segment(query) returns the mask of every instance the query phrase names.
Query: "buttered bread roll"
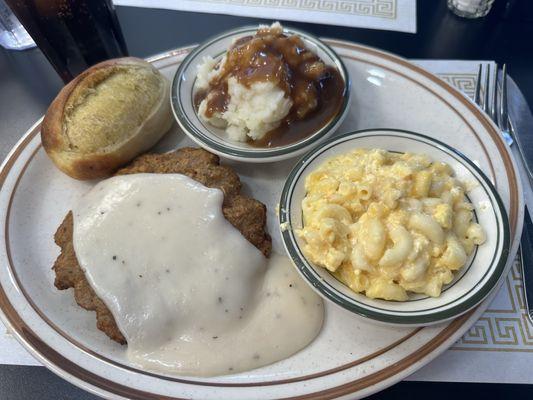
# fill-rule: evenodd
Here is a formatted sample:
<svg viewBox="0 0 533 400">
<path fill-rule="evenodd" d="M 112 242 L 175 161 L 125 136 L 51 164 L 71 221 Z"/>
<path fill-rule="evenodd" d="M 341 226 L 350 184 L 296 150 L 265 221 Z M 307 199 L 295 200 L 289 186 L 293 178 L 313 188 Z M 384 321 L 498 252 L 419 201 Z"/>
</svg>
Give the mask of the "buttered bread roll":
<svg viewBox="0 0 533 400">
<path fill-rule="evenodd" d="M 41 133 L 43 145 L 47 153 L 58 168 L 71 177 L 82 180 L 99 178 L 108 176 L 136 156 L 152 147 L 172 125 L 172 117 L 169 98 L 169 82 L 149 63 L 140 59 L 128 57 L 105 61 L 90 68 L 77 77 L 62 89 L 50 106 L 43 121 Z"/>
</svg>

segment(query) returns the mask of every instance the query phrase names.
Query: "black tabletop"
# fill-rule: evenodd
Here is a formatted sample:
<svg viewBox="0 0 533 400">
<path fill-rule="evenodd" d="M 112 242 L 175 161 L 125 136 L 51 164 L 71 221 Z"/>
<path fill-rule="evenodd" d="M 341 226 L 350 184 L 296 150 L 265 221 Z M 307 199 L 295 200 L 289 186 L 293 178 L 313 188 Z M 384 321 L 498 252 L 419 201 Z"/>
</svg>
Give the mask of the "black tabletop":
<svg viewBox="0 0 533 400">
<path fill-rule="evenodd" d="M 417 1 L 417 16 L 418 32 L 413 34 L 291 22 L 285 23 L 311 32 L 319 36 L 345 39 L 384 49 L 409 58 L 462 59 L 479 59 L 494 60 L 500 64 L 507 63 L 509 72 L 524 93 L 531 107 L 533 103 L 533 0 L 497 0 L 488 17 L 476 20 L 461 19 L 447 11 L 445 0 Z M 8 151 L 33 122 L 41 116 L 63 85 L 40 51 L 36 49 L 19 52 L 0 49 L 0 158 L 5 157 Z M 221 31 L 244 25 L 271 22 L 259 19 L 139 8 L 117 7 L 118 16 L 131 55 L 143 57 L 177 47 L 199 42 Z M 42 367 L 32 367 L 0 365 L 0 400 L 66 399 L 95 399 L 95 397 L 69 384 Z M 481 399 L 507 398 L 520 399 L 533 398 L 533 385 L 435 383 L 404 382 L 373 396 L 374 399 L 443 399 L 458 398 Z"/>
</svg>

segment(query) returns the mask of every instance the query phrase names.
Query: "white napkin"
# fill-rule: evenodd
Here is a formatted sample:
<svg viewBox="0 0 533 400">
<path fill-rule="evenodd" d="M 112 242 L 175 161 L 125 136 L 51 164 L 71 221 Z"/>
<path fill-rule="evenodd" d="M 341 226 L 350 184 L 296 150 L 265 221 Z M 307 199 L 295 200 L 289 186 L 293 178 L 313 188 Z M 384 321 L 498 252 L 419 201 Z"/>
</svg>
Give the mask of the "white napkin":
<svg viewBox="0 0 533 400">
<path fill-rule="evenodd" d="M 225 14 L 278 20 L 277 19 L 312 23 L 396 31 L 416 33 L 416 0 L 411 0 L 114 0 L 114 5 L 170 9 L 176 10 L 209 13 Z"/>
</svg>

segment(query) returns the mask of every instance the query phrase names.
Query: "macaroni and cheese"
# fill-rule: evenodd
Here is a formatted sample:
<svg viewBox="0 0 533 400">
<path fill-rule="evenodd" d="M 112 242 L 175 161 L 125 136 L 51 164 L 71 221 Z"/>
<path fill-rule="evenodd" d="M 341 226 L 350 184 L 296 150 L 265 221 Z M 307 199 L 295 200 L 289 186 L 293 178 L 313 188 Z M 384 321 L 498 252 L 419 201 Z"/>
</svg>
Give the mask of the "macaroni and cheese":
<svg viewBox="0 0 533 400">
<path fill-rule="evenodd" d="M 485 233 L 481 226 L 474 222 L 473 206 L 465 196 L 465 188 L 453 175 L 453 170 L 445 163 L 431 161 L 428 156 L 421 154 L 400 154 L 377 149 L 359 149 L 331 158 L 308 176 L 305 183 L 307 193 L 302 202 L 304 227 L 296 232 L 304 243 L 303 250 L 311 262 L 327 269 L 354 291 L 364 293 L 371 298 L 402 301 L 408 299 L 407 291 L 438 297 L 444 285 L 452 281 L 454 272 L 463 267 L 476 246 L 485 242 Z"/>
</svg>

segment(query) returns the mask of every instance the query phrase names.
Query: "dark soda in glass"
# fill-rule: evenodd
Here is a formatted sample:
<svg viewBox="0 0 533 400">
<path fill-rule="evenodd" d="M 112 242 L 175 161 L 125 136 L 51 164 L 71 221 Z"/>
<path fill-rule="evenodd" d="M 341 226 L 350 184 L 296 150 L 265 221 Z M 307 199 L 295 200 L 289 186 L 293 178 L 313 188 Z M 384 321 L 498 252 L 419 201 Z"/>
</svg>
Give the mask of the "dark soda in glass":
<svg viewBox="0 0 533 400">
<path fill-rule="evenodd" d="M 9 6 L 42 51 L 66 84 L 77 75 L 92 65 L 107 59 L 125 56 L 128 54 L 126 46 L 113 5 L 111 0 L 5 0 Z"/>
</svg>

